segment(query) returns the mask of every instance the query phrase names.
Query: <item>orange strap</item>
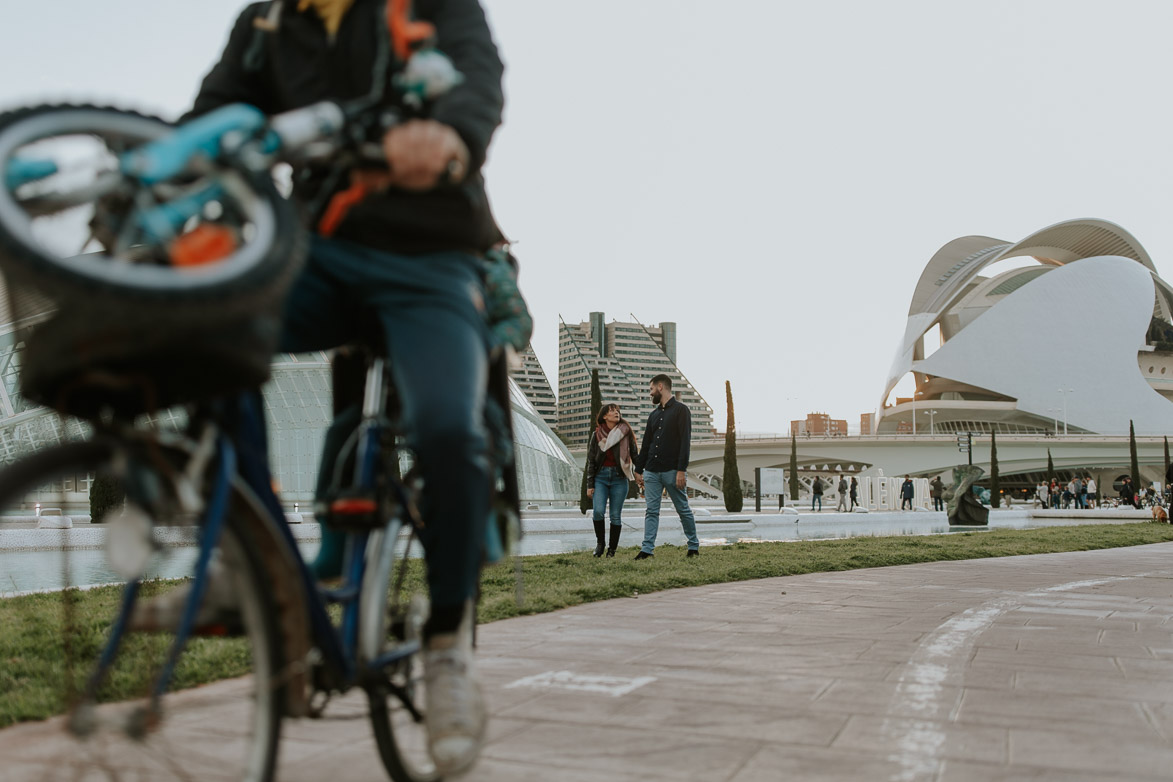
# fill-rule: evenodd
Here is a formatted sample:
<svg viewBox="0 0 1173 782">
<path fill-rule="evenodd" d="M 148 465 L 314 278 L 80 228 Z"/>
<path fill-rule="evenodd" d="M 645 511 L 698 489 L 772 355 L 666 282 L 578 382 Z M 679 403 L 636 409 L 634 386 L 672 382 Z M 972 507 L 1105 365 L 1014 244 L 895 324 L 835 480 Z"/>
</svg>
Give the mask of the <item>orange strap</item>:
<svg viewBox="0 0 1173 782">
<path fill-rule="evenodd" d="M 318 225 L 318 233 L 325 237 L 331 237 L 342 222 L 351 208 L 363 200 L 369 192 L 368 186 L 361 183 L 355 183 L 349 188 L 335 194 L 331 199 Z"/>
<path fill-rule="evenodd" d="M 393 47 L 396 55 L 401 62 L 406 62 L 410 57 L 414 48 L 419 44 L 434 37 L 436 31 L 431 23 L 411 19 L 411 0 L 387 0 L 387 19 Z"/>
</svg>

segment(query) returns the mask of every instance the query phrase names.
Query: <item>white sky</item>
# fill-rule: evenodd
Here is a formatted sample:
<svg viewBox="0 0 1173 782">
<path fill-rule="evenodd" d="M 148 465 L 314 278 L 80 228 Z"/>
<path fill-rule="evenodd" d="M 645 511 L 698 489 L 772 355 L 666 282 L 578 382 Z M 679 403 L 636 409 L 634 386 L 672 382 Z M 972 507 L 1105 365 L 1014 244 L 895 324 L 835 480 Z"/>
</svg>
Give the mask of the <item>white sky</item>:
<svg viewBox="0 0 1173 782">
<path fill-rule="evenodd" d="M 1054 222 L 1088 216 L 1117 222 L 1138 237 L 1168 279 L 1173 247 L 1173 167 L 1170 97 L 1172 4 L 1158 0 L 920 0 L 796 2 L 792 0 L 483 0 L 506 64 L 506 122 L 493 144 L 487 175 L 496 213 L 523 262 L 522 282 L 536 319 L 535 349 L 556 388 L 558 314 L 575 323 L 600 309 L 610 318 L 679 323 L 679 365 L 725 423 L 724 380 L 732 381 L 740 432 L 786 431 L 789 421 L 817 408 L 858 426 L 859 413 L 876 408 L 914 285 L 930 255 L 952 238 L 975 233 L 1013 241 Z M 6 7 L 0 34 L 0 107 L 63 98 L 118 103 L 174 116 L 187 106 L 243 4 L 237 0 L 53 0 Z M 1070 346 L 1056 346 L 1058 360 L 1089 360 Z"/>
</svg>

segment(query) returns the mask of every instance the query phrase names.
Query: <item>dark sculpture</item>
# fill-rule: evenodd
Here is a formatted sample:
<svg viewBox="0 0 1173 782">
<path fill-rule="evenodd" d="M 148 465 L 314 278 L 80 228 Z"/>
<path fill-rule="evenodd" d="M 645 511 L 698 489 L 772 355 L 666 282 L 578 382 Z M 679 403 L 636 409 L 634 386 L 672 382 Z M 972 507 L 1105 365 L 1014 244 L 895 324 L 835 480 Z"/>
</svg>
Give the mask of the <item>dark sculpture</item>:
<svg viewBox="0 0 1173 782">
<path fill-rule="evenodd" d="M 961 465 L 953 468 L 953 484 L 942 493 L 945 500 L 949 525 L 980 526 L 988 525 L 989 509 L 981 504 L 973 495 L 972 486 L 985 473 L 981 467 L 970 465 Z"/>
</svg>

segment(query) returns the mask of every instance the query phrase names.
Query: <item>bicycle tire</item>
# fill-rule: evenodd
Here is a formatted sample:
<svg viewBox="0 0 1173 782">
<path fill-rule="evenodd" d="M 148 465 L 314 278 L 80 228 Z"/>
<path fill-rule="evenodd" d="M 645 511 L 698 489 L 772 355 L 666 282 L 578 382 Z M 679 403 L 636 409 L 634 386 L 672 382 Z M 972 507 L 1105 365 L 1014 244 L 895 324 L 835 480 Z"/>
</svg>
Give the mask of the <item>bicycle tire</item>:
<svg viewBox="0 0 1173 782">
<path fill-rule="evenodd" d="M 364 580 L 360 613 L 360 652 L 364 662 L 372 660 L 390 646 L 405 641 L 419 641 L 427 614 L 426 587 L 414 579 L 405 579 L 400 587 L 401 568 L 408 566 L 408 553 L 406 549 L 396 557 L 400 525 L 396 519 L 384 529 L 373 533 L 368 547 L 367 576 Z M 424 713 L 423 667 L 422 650 L 401 659 L 387 669 L 384 680 L 378 678 L 367 688 L 372 729 L 381 760 L 390 777 L 397 782 L 440 782 L 441 778 L 430 756 L 425 725 L 405 707 L 401 696 L 392 692 L 392 685 L 410 699 L 419 715 Z"/>
<path fill-rule="evenodd" d="M 0 755 L 21 760 L 36 779 L 226 778 L 265 782 L 272 779 L 285 704 L 284 655 L 272 599 L 259 554 L 245 523 L 230 513 L 220 549 L 239 599 L 240 631 L 236 637 L 194 637 L 186 647 L 164 700 L 160 720 L 140 735 L 131 735 L 139 703 L 146 700 L 170 640 L 169 634 L 128 631 L 94 705 L 76 703 L 76 691 L 93 668 L 92 661 L 105 644 L 110 621 L 121 600 L 119 586 L 70 583 L 84 565 L 90 579 L 93 555 L 61 545 L 53 558 L 63 564 L 60 583 L 0 594 L 0 660 L 0 728 L 31 720 L 47 720 L 35 727 L 44 741 L 31 742 L 26 731 L 0 731 Z M 52 446 L 0 470 L 0 509 L 10 508 L 49 480 L 86 474 L 119 474 L 126 454 L 112 441 L 100 439 Z M 247 668 L 252 677 L 225 679 L 200 687 L 210 673 Z M 144 582 L 143 594 L 173 590 L 179 582 L 166 580 Z M 59 543 L 75 530 L 40 531 L 49 542 Z M 178 464 L 183 452 L 161 447 L 163 457 Z M 19 566 L 6 568 L 10 578 L 21 579 Z M 40 759 L 25 745 L 44 746 Z M 44 648 L 59 630 L 59 644 Z M 50 556 L 38 550 L 38 567 Z M 106 536 L 114 535 L 114 526 L 106 525 Z"/>
<path fill-rule="evenodd" d="M 278 308 L 303 259 L 307 242 L 296 208 L 278 192 L 270 174 L 222 164 L 222 170 L 238 177 L 257 203 L 253 204 L 261 237 L 219 261 L 196 269 L 110 263 L 101 253 L 80 254 L 64 258 L 54 257 L 37 244 L 25 223 L 28 217 L 7 187 L 0 187 L 0 256 L 6 273 L 54 298 L 87 301 L 115 299 L 122 308 L 148 307 L 164 322 L 203 323 L 253 311 Z M 171 126 L 161 119 L 132 111 L 89 104 L 47 104 L 0 113 L 0 184 L 17 149 L 61 135 L 123 136 L 139 144 L 159 138 L 171 130 Z"/>
</svg>

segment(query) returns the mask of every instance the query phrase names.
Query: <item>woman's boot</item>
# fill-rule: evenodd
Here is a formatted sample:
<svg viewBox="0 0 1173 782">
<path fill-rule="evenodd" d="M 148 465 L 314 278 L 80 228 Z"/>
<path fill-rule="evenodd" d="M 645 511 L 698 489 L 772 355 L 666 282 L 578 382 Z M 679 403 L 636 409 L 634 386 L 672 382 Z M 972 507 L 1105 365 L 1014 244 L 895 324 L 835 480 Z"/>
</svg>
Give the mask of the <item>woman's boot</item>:
<svg viewBox="0 0 1173 782">
<path fill-rule="evenodd" d="M 607 558 L 614 557 L 617 547 L 622 529 L 622 525 L 611 525 L 609 541 L 606 553 Z"/>
<path fill-rule="evenodd" d="M 594 529 L 596 535 L 597 545 L 593 555 L 595 557 L 602 557 L 606 546 L 605 533 L 605 524 L 603 519 L 596 519 L 593 521 Z"/>
</svg>

